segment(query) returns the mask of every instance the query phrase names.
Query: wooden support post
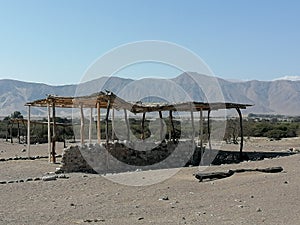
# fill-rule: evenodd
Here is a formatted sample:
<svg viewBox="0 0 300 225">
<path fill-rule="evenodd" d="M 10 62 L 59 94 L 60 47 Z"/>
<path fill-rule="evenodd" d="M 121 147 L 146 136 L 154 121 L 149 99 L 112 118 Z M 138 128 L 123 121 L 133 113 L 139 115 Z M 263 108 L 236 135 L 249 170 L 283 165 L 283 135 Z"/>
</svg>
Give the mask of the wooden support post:
<svg viewBox="0 0 300 225">
<path fill-rule="evenodd" d="M 144 140 L 145 138 L 145 129 L 144 131 L 145 127 L 144 128 L 145 124 L 145 118 L 146 112 L 143 112 L 143 115 L 141 125 L 141 139 Z"/>
<path fill-rule="evenodd" d="M 194 119 L 194 115 L 192 105 L 191 108 L 191 116 L 192 130 L 192 136 L 191 137 L 192 141 L 192 145 L 194 148 L 195 136 L 195 132 Z"/>
<path fill-rule="evenodd" d="M 100 124 L 101 120 L 100 122 L 101 116 L 100 117 L 101 112 L 100 107 L 100 102 L 97 102 L 97 136 L 98 144 L 102 143 L 101 142 L 101 122 Z"/>
<path fill-rule="evenodd" d="M 115 121 L 115 111 L 113 107 L 112 112 L 112 141 L 116 140 L 115 139 L 115 132 L 114 134 L 115 128 L 115 123 L 114 125 Z"/>
<path fill-rule="evenodd" d="M 51 104 L 47 103 L 47 109 L 48 119 L 47 123 L 48 133 L 48 148 L 49 162 L 51 162 L 51 122 L 50 124 L 51 116 L 50 109 L 50 105 Z"/>
<path fill-rule="evenodd" d="M 172 109 L 171 111 L 170 109 L 169 113 L 169 117 L 171 126 L 170 135 L 170 141 L 172 138 L 174 142 L 175 140 L 175 129 L 173 121 Z"/>
<path fill-rule="evenodd" d="M 31 117 L 30 119 L 31 115 L 30 116 L 31 112 L 31 109 L 29 105 L 28 107 L 28 111 L 27 126 L 27 149 L 28 157 L 30 157 L 30 121 Z"/>
<path fill-rule="evenodd" d="M 55 120 L 56 115 L 55 104 L 53 101 L 52 106 L 52 114 L 53 126 L 53 130 L 52 145 L 52 153 L 51 151 L 52 159 L 52 163 L 56 163 L 56 118 Z"/>
<path fill-rule="evenodd" d="M 110 101 L 109 99 L 107 105 L 106 120 L 105 118 L 106 122 L 106 127 L 105 131 L 106 137 L 106 145 L 108 149 L 109 137 L 109 119 L 110 105 Z"/>
<path fill-rule="evenodd" d="M 244 139 L 243 134 L 243 122 L 241 110 L 238 108 L 236 108 L 237 111 L 239 116 L 240 124 L 240 134 L 241 138 L 240 145 L 240 157 L 239 155 L 241 162 L 243 159 L 243 154 L 242 156 L 243 146 Z"/>
<path fill-rule="evenodd" d="M 90 114 L 89 129 L 89 144 L 92 144 L 92 132 L 93 118 L 93 108 L 90 108 Z"/>
<path fill-rule="evenodd" d="M 210 115 L 211 111 L 209 108 L 208 113 L 208 119 L 207 123 L 208 129 L 208 141 L 210 152 L 212 150 L 211 141 L 211 134 L 210 119 Z"/>
<path fill-rule="evenodd" d="M 191 117 L 192 131 L 192 139 L 193 143 L 195 139 L 195 130 L 194 119 L 194 115 L 192 107 L 191 109 Z"/>
<path fill-rule="evenodd" d="M 110 152 L 109 143 L 109 115 L 111 104 L 111 102 L 109 98 L 108 101 L 107 105 L 106 120 L 105 118 L 106 124 L 105 130 L 106 138 L 106 167 L 108 171 L 109 168 L 109 150 Z"/>
<path fill-rule="evenodd" d="M 164 140 L 163 133 L 164 124 L 163 123 L 162 113 L 163 112 L 159 111 L 160 125 L 160 141 L 163 141 Z"/>
<path fill-rule="evenodd" d="M 125 120 L 127 131 L 127 140 L 130 141 L 130 128 L 128 118 L 126 109 L 124 109 L 124 114 Z"/>
<path fill-rule="evenodd" d="M 192 140 L 192 151 L 194 152 L 195 150 L 195 133 L 194 118 L 193 108 L 192 104 L 190 108 L 191 112 L 191 116 L 192 130 L 192 135 L 191 140 L 192 138 L 191 142 Z M 194 164 L 195 158 L 194 159 L 194 154 L 192 156 L 192 164 Z"/>
<path fill-rule="evenodd" d="M 85 123 L 84 118 L 83 106 L 81 104 L 80 107 L 80 111 L 81 125 L 80 130 L 81 144 L 83 145 L 85 140 L 84 133 L 84 127 Z"/>
<path fill-rule="evenodd" d="M 200 112 L 200 119 L 199 123 L 200 121 L 199 127 L 200 125 L 200 136 L 199 134 L 200 142 L 200 152 L 202 158 L 203 155 L 203 135 L 204 137 L 203 132 L 203 125 L 204 127 L 203 118 L 203 110 L 201 107 Z"/>
</svg>

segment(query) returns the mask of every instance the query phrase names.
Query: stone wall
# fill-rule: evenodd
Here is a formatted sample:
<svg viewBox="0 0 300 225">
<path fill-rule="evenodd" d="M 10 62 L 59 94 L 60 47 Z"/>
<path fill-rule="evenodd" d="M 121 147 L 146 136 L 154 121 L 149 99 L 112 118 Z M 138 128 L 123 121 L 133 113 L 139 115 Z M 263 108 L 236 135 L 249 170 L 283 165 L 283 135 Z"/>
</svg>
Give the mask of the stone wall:
<svg viewBox="0 0 300 225">
<path fill-rule="evenodd" d="M 88 172 L 101 174 L 141 170 L 148 170 L 169 168 L 182 167 L 191 162 L 191 160 L 195 154 L 192 143 L 191 141 L 153 143 L 141 141 L 139 142 L 120 142 L 110 143 L 108 146 L 96 144 L 92 145 L 72 146 L 65 149 L 63 153 L 61 165 L 59 172 Z"/>
<path fill-rule="evenodd" d="M 168 142 L 159 143 L 141 142 L 132 143 L 128 142 L 120 142 L 110 143 L 107 148 L 103 145 L 96 144 L 94 145 L 72 146 L 65 149 L 63 153 L 60 169 L 56 172 L 84 172 L 104 174 L 140 170 L 149 170 L 182 167 L 188 165 L 212 165 L 218 165 L 226 163 L 236 163 L 240 162 L 240 155 L 239 151 L 221 151 L 217 150 L 205 151 L 201 158 L 200 147 L 196 147 L 193 149 L 192 141 Z M 271 158 L 296 154 L 295 152 L 243 152 L 243 160 L 260 160 L 266 158 Z"/>
<path fill-rule="evenodd" d="M 91 166 L 87 163 L 85 159 L 82 155 L 80 149 L 81 147 L 76 145 L 72 146 L 68 147 L 69 148 L 64 149 L 61 162 L 60 168 L 58 172 L 67 172 L 65 173 L 74 172 L 83 172 L 96 173 Z"/>
</svg>

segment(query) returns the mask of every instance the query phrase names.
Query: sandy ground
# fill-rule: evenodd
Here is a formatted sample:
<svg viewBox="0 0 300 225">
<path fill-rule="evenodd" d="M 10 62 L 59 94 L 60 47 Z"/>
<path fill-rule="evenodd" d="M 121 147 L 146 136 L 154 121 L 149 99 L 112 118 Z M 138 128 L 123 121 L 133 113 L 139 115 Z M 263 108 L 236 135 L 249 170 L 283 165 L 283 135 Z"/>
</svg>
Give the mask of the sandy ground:
<svg viewBox="0 0 300 225">
<path fill-rule="evenodd" d="M 198 171 L 199 167 L 182 168 L 172 177 L 156 184 L 145 186 L 128 186 L 113 182 L 109 178 L 133 180 L 143 179 L 144 181 L 157 179 L 169 170 L 147 171 L 102 176 L 94 174 L 73 173 L 67 175 L 70 179 L 58 179 L 54 181 L 36 181 L 17 183 L 0 184 L 0 224 L 24 224 L 29 225 L 52 224 L 60 225 L 69 224 L 235 224 L 300 224 L 300 154 L 291 156 L 254 162 L 208 167 L 205 171 L 225 171 L 229 169 L 246 168 L 263 168 L 273 166 L 280 166 L 284 167 L 284 172 L 273 174 L 251 172 L 236 174 L 228 178 L 200 183 L 192 174 Z M 48 163 L 47 159 L 37 159 L 39 160 L 13 161 L 0 162 L 0 181 L 6 181 L 38 177 L 55 170 L 59 165 Z M 260 151 L 264 150 L 273 151 L 285 151 L 291 148 L 300 148 L 300 139 L 291 139 L 271 142 L 265 139 L 251 139 L 245 143 L 245 150 Z M 21 152 L 26 146 L 0 141 L 0 158 L 5 158 L 19 156 L 26 156 L 28 152 Z M 47 145 L 36 145 L 31 148 L 31 155 L 47 155 Z M 239 148 L 234 145 L 224 145 L 224 148 Z"/>
</svg>

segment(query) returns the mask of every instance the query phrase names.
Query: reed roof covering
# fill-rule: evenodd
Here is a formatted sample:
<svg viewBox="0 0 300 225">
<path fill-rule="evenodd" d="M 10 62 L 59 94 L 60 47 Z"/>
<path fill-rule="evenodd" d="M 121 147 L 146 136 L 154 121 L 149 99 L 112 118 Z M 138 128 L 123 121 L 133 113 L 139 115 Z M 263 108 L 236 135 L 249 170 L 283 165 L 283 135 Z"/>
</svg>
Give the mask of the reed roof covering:
<svg viewBox="0 0 300 225">
<path fill-rule="evenodd" d="M 53 106 L 61 108 L 77 108 L 81 107 L 86 108 L 97 108 L 98 103 L 100 108 L 114 108 L 118 110 L 125 109 L 133 113 L 157 112 L 160 111 L 198 111 L 202 110 L 206 111 L 210 110 L 231 109 L 245 109 L 253 105 L 248 104 L 243 104 L 227 102 L 216 102 L 212 103 L 192 101 L 193 102 L 169 103 L 156 103 L 128 102 L 111 92 L 103 93 L 105 92 L 100 92 L 88 96 L 70 97 L 50 95 L 49 94 L 47 98 L 33 101 L 25 104 L 26 106 L 41 107 Z"/>
</svg>

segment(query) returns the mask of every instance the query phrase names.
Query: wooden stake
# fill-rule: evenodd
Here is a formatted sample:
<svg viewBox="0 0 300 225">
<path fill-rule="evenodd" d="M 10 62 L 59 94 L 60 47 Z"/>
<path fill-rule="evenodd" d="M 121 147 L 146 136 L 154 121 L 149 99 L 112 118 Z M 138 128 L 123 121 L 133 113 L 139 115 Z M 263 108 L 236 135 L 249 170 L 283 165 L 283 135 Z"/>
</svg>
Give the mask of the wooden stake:
<svg viewBox="0 0 300 225">
<path fill-rule="evenodd" d="M 208 121 L 207 122 L 208 126 L 207 124 L 208 128 L 208 137 L 209 149 L 212 150 L 211 141 L 211 135 L 210 120 L 210 115 L 211 111 L 209 108 L 208 113 Z"/>
<path fill-rule="evenodd" d="M 102 143 L 101 142 L 101 130 L 100 115 L 101 114 L 100 107 L 100 102 L 97 102 L 97 136 L 98 144 Z"/>
<path fill-rule="evenodd" d="M 170 135 L 170 141 L 172 138 L 174 142 L 175 140 L 175 129 L 173 121 L 172 109 L 171 111 L 170 109 L 169 113 L 169 117 L 171 126 Z"/>
<path fill-rule="evenodd" d="M 28 111 L 27 126 L 27 149 L 28 157 L 30 157 L 30 118 L 31 120 L 30 116 L 31 112 L 30 113 L 31 109 L 30 107 L 32 106 L 28 106 Z"/>
<path fill-rule="evenodd" d="M 106 117 L 105 122 L 106 120 L 106 130 L 105 128 L 106 140 L 106 165 L 107 171 L 109 168 L 109 115 L 111 104 L 110 98 L 109 100 L 108 98 L 107 108 Z"/>
<path fill-rule="evenodd" d="M 242 152 L 243 148 L 244 137 L 243 136 L 243 122 L 241 110 L 238 108 L 236 108 L 237 111 L 239 116 L 240 124 L 240 134 L 241 138 L 240 147 L 240 160 L 244 159 L 243 158 Z"/>
<path fill-rule="evenodd" d="M 194 151 L 194 146 L 195 136 L 195 132 L 194 119 L 194 115 L 192 105 L 191 108 L 191 116 L 192 130 L 192 138 L 191 136 L 192 140 L 192 145 Z"/>
<path fill-rule="evenodd" d="M 130 141 L 130 128 L 127 114 L 127 110 L 125 108 L 124 110 L 124 114 L 125 120 L 127 131 L 127 140 Z"/>
<path fill-rule="evenodd" d="M 85 140 L 84 135 L 84 123 L 85 125 L 84 116 L 83 107 L 84 106 L 80 105 L 80 109 L 81 121 L 81 127 L 80 131 L 81 143 L 83 146 L 84 142 L 84 138 Z"/>
<path fill-rule="evenodd" d="M 52 146 L 52 162 L 55 163 L 56 163 L 56 119 L 55 121 L 56 113 L 55 108 L 55 104 L 53 101 L 52 108 L 52 113 L 53 127 L 53 131 Z"/>
<path fill-rule="evenodd" d="M 50 105 L 51 104 L 47 103 L 47 109 L 48 119 L 47 123 L 48 133 L 48 150 L 49 158 L 49 162 L 51 162 L 51 124 L 50 122 L 51 118 L 50 109 Z"/>
<path fill-rule="evenodd" d="M 159 111 L 160 125 L 160 141 L 163 141 L 164 140 L 163 133 L 163 129 L 164 125 L 163 122 L 162 113 L 163 112 Z"/>
<path fill-rule="evenodd" d="M 114 134 L 115 128 L 115 123 L 114 125 L 115 119 L 115 111 L 113 107 L 112 112 L 112 141 L 114 141 L 115 137 L 115 132 Z"/>
<path fill-rule="evenodd" d="M 194 141 L 195 137 L 195 129 L 194 120 L 194 116 L 193 109 L 191 109 L 191 116 L 192 130 L 192 141 Z"/>
<path fill-rule="evenodd" d="M 141 125 L 141 139 L 144 140 L 145 138 L 145 130 L 144 132 L 145 118 L 146 112 L 144 112 L 143 115 Z"/>
<path fill-rule="evenodd" d="M 195 150 L 195 130 L 194 121 L 194 117 L 193 108 L 191 104 L 191 110 L 190 108 L 191 112 L 191 116 L 192 130 L 192 138 L 191 136 L 192 140 L 192 151 L 194 152 Z M 194 159 L 195 161 L 194 157 L 194 154 L 192 156 L 192 164 L 194 164 Z"/>
<path fill-rule="evenodd" d="M 89 129 L 89 144 L 92 144 L 92 126 L 93 122 L 92 124 L 93 120 L 93 108 L 90 108 L 90 114 Z"/>
<path fill-rule="evenodd" d="M 202 158 L 203 152 L 203 110 L 201 107 L 200 112 L 200 152 Z"/>
<path fill-rule="evenodd" d="M 107 108 L 106 119 L 105 118 L 106 122 L 106 127 L 105 131 L 106 137 L 106 145 L 108 149 L 109 137 L 109 120 L 110 104 L 110 100 L 108 100 Z"/>
</svg>

